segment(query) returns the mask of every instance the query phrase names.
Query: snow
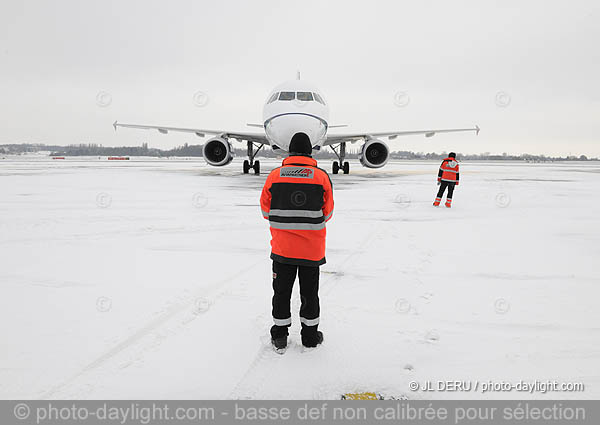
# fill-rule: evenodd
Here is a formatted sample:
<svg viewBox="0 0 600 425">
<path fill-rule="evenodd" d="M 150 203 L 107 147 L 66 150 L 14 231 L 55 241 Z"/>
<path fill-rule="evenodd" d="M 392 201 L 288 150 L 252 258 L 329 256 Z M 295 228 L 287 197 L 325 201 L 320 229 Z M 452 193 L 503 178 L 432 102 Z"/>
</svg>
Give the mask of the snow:
<svg viewBox="0 0 600 425">
<path fill-rule="evenodd" d="M 199 160 L 135 159 L 117 162 L 94 158 L 55 160 L 39 157 L 7 157 L 0 161 L 0 268 L 1 398 L 168 399 L 305 399 L 338 398 L 344 392 L 372 391 L 389 396 L 417 399 L 444 398 L 600 398 L 600 311 L 599 307 L 600 201 L 595 195 L 600 181 L 600 163 L 463 163 L 452 209 L 432 208 L 438 162 L 396 161 L 379 170 L 364 169 L 352 161 L 350 175 L 332 175 L 336 208 L 328 227 L 327 264 L 321 268 L 321 325 L 326 343 L 314 350 L 302 349 L 299 336 L 299 296 L 295 287 L 290 345 L 284 356 L 273 353 L 269 347 L 271 280 L 268 222 L 262 218 L 257 201 L 267 172 L 279 162 L 261 159 L 263 175 L 242 175 L 240 157 L 227 167 L 213 169 Z M 411 392 L 408 383 L 430 380 L 529 381 L 584 382 L 585 392 L 538 393 L 496 392 Z M 319 164 L 330 170 L 329 160 Z"/>
</svg>

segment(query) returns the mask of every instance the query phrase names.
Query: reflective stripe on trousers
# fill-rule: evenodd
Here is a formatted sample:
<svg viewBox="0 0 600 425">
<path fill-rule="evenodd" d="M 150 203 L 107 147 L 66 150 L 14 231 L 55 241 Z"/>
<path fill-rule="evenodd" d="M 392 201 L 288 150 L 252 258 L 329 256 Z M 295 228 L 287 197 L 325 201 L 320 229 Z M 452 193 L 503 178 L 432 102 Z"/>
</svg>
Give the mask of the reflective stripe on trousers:
<svg viewBox="0 0 600 425">
<path fill-rule="evenodd" d="M 281 319 L 273 318 L 273 321 L 275 325 L 280 326 L 287 326 L 291 325 L 292 321 L 291 317 L 290 317 L 286 319 Z"/>
<path fill-rule="evenodd" d="M 318 317 L 314 319 L 307 319 L 303 317 L 300 317 L 300 319 L 301 323 L 307 326 L 315 326 L 319 324 L 319 317 Z"/>
<path fill-rule="evenodd" d="M 305 325 L 308 326 L 315 326 L 319 324 L 320 322 L 320 318 L 318 317 L 314 319 L 309 319 L 302 317 L 300 317 L 300 322 Z M 292 321 L 291 317 L 286 319 L 281 319 L 273 318 L 273 321 L 276 326 L 287 326 L 291 325 Z"/>
</svg>

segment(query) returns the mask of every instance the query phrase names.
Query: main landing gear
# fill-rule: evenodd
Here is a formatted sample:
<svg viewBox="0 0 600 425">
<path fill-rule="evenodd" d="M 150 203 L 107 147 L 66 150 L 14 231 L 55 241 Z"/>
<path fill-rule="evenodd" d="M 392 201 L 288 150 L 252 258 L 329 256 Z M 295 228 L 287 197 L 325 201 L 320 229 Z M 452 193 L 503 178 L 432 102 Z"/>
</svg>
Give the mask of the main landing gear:
<svg viewBox="0 0 600 425">
<path fill-rule="evenodd" d="M 332 170 L 333 174 L 338 174 L 340 169 L 345 174 L 349 174 L 349 168 L 350 170 L 349 162 L 344 161 L 346 154 L 346 142 L 342 142 L 337 145 L 338 150 L 336 150 L 336 147 L 332 145 L 331 147 L 333 151 L 336 155 L 339 161 L 334 161 Z"/>
<path fill-rule="evenodd" d="M 247 153 L 250 160 L 244 160 L 243 165 L 243 170 L 244 174 L 248 174 L 250 169 L 253 169 L 255 174 L 258 175 L 260 174 L 260 161 L 254 159 L 259 151 L 261 150 L 264 145 L 262 144 L 256 144 L 251 141 L 247 141 Z M 255 152 L 255 145 L 258 147 Z"/>
</svg>

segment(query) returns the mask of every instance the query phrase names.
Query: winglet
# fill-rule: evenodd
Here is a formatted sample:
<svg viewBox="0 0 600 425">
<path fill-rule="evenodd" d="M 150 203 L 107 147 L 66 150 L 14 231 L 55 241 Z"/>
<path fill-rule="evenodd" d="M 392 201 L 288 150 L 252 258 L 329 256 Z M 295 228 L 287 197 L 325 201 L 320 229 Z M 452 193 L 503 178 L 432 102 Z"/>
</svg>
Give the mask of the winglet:
<svg viewBox="0 0 600 425">
<path fill-rule="evenodd" d="M 117 129 L 117 121 L 116 121 L 113 123 L 113 127 L 116 132 Z"/>
<path fill-rule="evenodd" d="M 300 72 L 298 69 L 297 74 L 297 80 L 298 80 L 302 79 L 300 77 Z"/>
<path fill-rule="evenodd" d="M 478 127 L 477 124 L 475 128 L 476 130 L 476 135 L 478 135 L 480 131 L 479 125 Z"/>
</svg>

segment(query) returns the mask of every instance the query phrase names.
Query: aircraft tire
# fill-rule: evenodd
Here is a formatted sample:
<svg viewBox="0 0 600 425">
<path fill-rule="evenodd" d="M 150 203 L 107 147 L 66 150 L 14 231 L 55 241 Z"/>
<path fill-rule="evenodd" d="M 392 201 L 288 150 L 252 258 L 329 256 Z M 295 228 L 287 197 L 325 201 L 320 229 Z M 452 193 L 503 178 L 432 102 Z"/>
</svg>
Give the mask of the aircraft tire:
<svg viewBox="0 0 600 425">
<path fill-rule="evenodd" d="M 340 170 L 339 163 L 336 161 L 333 162 L 332 170 L 333 174 L 338 174 L 339 168 Z"/>
</svg>

